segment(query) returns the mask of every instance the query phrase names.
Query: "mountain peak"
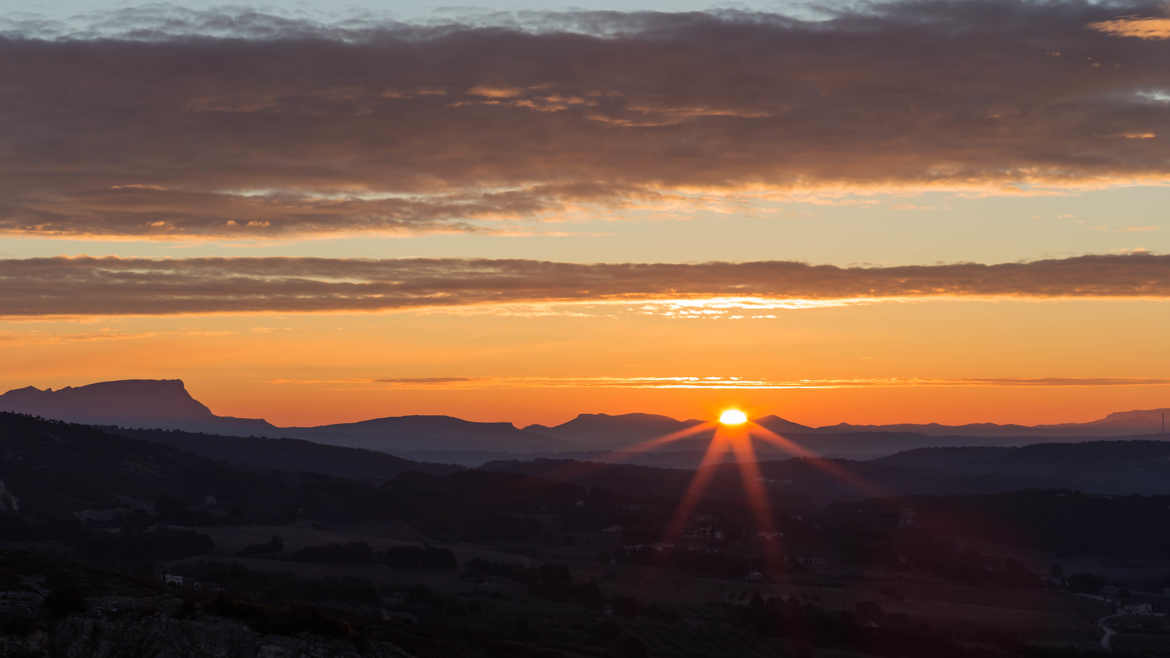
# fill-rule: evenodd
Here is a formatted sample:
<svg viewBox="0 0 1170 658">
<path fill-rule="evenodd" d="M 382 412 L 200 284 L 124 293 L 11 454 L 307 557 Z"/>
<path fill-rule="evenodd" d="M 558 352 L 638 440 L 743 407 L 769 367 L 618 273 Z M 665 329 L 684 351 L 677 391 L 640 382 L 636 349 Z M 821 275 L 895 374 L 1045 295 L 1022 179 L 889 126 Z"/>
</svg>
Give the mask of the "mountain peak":
<svg viewBox="0 0 1170 658">
<path fill-rule="evenodd" d="M 191 396 L 181 379 L 130 379 L 95 383 L 77 387 L 68 386 L 57 390 L 47 388 L 42 390 L 32 386 L 12 390 L 0 396 L 0 409 L 57 419 L 100 424 L 121 424 L 132 421 L 136 424 L 146 421 L 203 421 L 215 418 L 210 410 Z"/>
<path fill-rule="evenodd" d="M 1170 417 L 1170 408 L 1160 408 L 1158 409 L 1134 410 L 1110 413 L 1106 417 L 1086 424 L 1091 427 L 1123 427 L 1138 431 L 1159 431 L 1164 417 Z"/>
<path fill-rule="evenodd" d="M 791 421 L 773 414 L 755 419 L 754 422 L 774 432 L 810 432 L 814 430 L 811 427 Z"/>
<path fill-rule="evenodd" d="M 1156 408 L 1158 409 L 1137 410 L 1121 411 L 1108 414 L 1104 419 L 1135 418 L 1160 416 L 1162 414 L 1166 414 L 1170 415 L 1170 408 Z"/>
<path fill-rule="evenodd" d="M 603 422 L 607 421 L 618 420 L 626 421 L 681 422 L 672 417 L 659 414 L 655 414 L 634 412 L 619 414 L 597 413 L 580 413 L 568 423 L 579 421 L 599 421 Z"/>
</svg>

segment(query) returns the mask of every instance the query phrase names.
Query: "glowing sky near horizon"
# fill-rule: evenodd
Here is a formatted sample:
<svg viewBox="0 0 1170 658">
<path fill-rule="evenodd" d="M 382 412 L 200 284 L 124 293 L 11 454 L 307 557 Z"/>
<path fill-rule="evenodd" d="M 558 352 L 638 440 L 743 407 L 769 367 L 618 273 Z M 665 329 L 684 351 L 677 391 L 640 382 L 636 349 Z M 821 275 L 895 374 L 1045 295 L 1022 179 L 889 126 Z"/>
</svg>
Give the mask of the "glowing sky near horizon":
<svg viewBox="0 0 1170 658">
<path fill-rule="evenodd" d="M 132 377 L 179 378 L 217 413 L 305 425 L 406 413 L 442 413 L 480 420 L 556 423 L 582 412 L 652 412 L 709 419 L 729 404 L 810 424 L 899 422 L 1050 422 L 1093 419 L 1115 410 L 1169 406 L 1170 262 L 1170 113 L 1170 26 L 1163 3 L 922 2 L 812 8 L 796 3 L 737 3 L 710 14 L 688 0 L 614 4 L 497 2 L 453 9 L 436 4 L 364 3 L 336 11 L 323 4 L 281 1 L 250 9 L 195 3 L 180 7 L 70 0 L 50 8 L 9 2 L 1 22 L 0 113 L 0 360 L 0 388 L 61 386 Z"/>
</svg>

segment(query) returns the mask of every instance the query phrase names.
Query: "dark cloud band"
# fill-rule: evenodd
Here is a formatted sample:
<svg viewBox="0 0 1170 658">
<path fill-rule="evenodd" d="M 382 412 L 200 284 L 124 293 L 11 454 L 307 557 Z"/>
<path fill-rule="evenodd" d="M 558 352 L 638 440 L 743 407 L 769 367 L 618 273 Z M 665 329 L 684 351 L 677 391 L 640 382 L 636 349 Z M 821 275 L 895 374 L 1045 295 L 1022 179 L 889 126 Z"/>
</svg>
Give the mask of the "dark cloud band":
<svg viewBox="0 0 1170 658">
<path fill-rule="evenodd" d="M 1170 40 L 1142 37 L 1164 23 L 1161 3 L 905 0 L 807 22 L 775 14 L 526 14 L 501 27 L 468 22 L 435 27 L 357 21 L 322 26 L 253 12 L 193 12 L 158 7 L 113 13 L 86 31 L 57 33 L 40 23 L 10 24 L 0 32 L 0 232 L 46 235 L 182 236 L 251 236 L 376 231 L 473 230 L 476 222 L 499 217 L 532 217 L 586 204 L 595 209 L 669 198 L 692 188 L 730 192 L 745 186 L 792 190 L 827 186 L 888 187 L 1105 183 L 1136 179 L 1170 180 Z"/>
<path fill-rule="evenodd" d="M 617 302 L 706 297 L 751 297 L 818 300 L 1002 296 L 1033 297 L 1170 297 L 1170 255 L 1101 256 L 993 265 L 971 264 L 869 268 L 846 268 L 787 262 L 676 264 L 576 264 L 521 260 L 473 260 L 445 259 L 371 260 L 295 258 L 218 258 L 178 260 L 59 258 L 0 261 L 0 316 L 77 315 L 159 315 L 183 313 L 364 311 L 543 302 Z"/>
</svg>

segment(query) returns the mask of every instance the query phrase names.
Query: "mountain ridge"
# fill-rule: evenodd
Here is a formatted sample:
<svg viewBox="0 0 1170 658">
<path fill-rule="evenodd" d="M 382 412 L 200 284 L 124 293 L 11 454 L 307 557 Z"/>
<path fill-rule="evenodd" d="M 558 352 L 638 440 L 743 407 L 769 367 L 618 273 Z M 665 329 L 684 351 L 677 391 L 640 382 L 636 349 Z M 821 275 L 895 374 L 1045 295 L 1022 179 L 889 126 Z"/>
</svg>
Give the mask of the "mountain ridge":
<svg viewBox="0 0 1170 658">
<path fill-rule="evenodd" d="M 532 424 L 521 428 L 509 422 L 478 422 L 447 415 L 413 414 L 322 425 L 279 427 L 264 419 L 218 416 L 189 393 L 182 379 L 132 379 L 101 382 L 57 389 L 28 386 L 0 394 L 0 411 L 9 411 L 86 424 L 167 429 L 232 436 L 299 439 L 330 445 L 373 450 L 410 458 L 436 459 L 447 453 L 456 462 L 471 466 L 508 455 L 545 456 L 592 452 L 598 455 L 669 434 L 684 433 L 689 437 L 673 448 L 701 446 L 713 435 L 715 425 L 694 431 L 708 421 L 645 413 L 582 413 L 559 425 Z M 1094 421 L 1035 425 L 983 423 L 948 425 L 937 423 L 909 423 L 882 425 L 858 425 L 847 423 L 817 427 L 800 424 L 773 414 L 757 417 L 754 422 L 824 455 L 852 458 L 874 458 L 910 449 L 954 446 L 978 439 L 981 446 L 1020 445 L 1026 441 L 1126 437 L 1160 433 L 1162 418 L 1170 408 L 1116 411 Z"/>
</svg>

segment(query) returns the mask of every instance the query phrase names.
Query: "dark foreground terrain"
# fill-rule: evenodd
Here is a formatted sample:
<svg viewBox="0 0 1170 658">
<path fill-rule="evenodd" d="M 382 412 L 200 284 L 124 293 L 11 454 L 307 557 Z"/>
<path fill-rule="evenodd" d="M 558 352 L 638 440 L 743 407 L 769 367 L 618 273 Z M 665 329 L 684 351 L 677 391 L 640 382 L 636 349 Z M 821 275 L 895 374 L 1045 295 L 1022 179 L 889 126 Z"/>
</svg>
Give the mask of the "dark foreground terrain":
<svg viewBox="0 0 1170 658">
<path fill-rule="evenodd" d="M 476 470 L 411 462 L 380 453 L 304 442 L 92 427 L 0 413 L 0 656 L 835 656 L 1170 656 L 1170 498 L 1157 491 L 1124 491 L 1127 469 L 1135 482 L 1155 481 L 1167 458 L 1157 441 L 976 452 L 924 451 L 868 462 L 797 460 L 760 463 L 754 486 L 769 502 L 763 516 L 747 500 L 737 464 L 715 466 L 706 494 L 684 523 L 671 523 L 692 471 L 565 461 L 498 462 Z M 1037 488 L 1024 487 L 1031 473 L 1048 473 Z"/>
</svg>

